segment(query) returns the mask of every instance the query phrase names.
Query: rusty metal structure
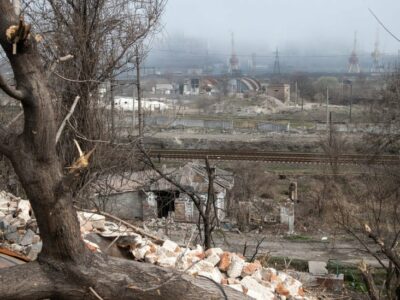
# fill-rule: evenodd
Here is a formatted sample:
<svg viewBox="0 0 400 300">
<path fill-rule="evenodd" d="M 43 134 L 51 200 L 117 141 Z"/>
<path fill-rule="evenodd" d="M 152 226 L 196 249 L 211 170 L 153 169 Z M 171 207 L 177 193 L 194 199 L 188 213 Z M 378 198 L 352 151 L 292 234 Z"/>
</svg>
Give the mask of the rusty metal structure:
<svg viewBox="0 0 400 300">
<path fill-rule="evenodd" d="M 277 47 L 275 54 L 275 60 L 274 65 L 273 74 L 278 75 L 282 74 L 281 73 L 280 65 L 279 52 L 279 51 Z"/>
<path fill-rule="evenodd" d="M 357 32 L 355 32 L 354 37 L 354 41 L 353 50 L 350 56 L 349 61 L 349 66 L 348 73 L 360 73 L 361 71 L 359 63 L 359 59 L 357 53 Z"/>
<path fill-rule="evenodd" d="M 229 70 L 231 74 L 238 74 L 240 70 L 239 61 L 239 60 L 236 53 L 235 46 L 234 33 L 232 33 L 231 38 L 231 56 L 229 60 Z"/>
</svg>

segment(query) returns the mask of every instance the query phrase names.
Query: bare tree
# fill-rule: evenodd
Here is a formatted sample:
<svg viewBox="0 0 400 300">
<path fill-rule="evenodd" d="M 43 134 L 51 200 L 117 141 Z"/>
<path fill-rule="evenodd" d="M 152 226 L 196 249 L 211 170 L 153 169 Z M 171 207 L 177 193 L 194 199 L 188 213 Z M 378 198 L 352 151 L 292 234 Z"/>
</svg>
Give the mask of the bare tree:
<svg viewBox="0 0 400 300">
<path fill-rule="evenodd" d="M 375 259 L 386 272 L 386 278 L 383 286 L 377 287 L 374 279 L 372 275 L 373 271 L 365 262 L 361 262 L 359 268 L 362 272 L 371 297 L 375 299 L 395 299 L 399 296 L 400 272 L 400 259 L 398 250 L 398 246 L 400 233 L 399 210 L 399 181 L 390 175 L 382 173 L 382 169 L 378 171 L 370 170 L 356 181 L 352 180 L 352 186 L 345 185 L 346 193 L 341 193 L 336 190 L 336 197 L 333 198 L 337 209 L 335 215 L 336 220 L 346 232 L 356 239 L 368 254 Z"/>
<path fill-rule="evenodd" d="M 337 222 L 352 236 L 356 239 L 368 254 L 374 257 L 386 274 L 385 282 L 379 286 L 373 278 L 373 269 L 363 261 L 359 265 L 371 299 L 400 299 L 400 258 L 399 253 L 400 223 L 399 212 L 400 190 L 399 164 L 373 166 L 374 155 L 379 156 L 387 153 L 400 152 L 399 135 L 400 73 L 396 72 L 388 78 L 387 86 L 382 95 L 370 109 L 373 126 L 371 131 L 364 138 L 364 150 L 373 155 L 371 161 L 364 166 L 365 173 L 350 182 L 342 181 L 341 186 L 337 186 L 335 201 L 337 211 L 335 215 Z"/>
<path fill-rule="evenodd" d="M 111 90 L 115 87 L 114 79 L 119 75 L 134 69 L 132 62 L 135 46 L 142 43 L 146 38 L 150 38 L 158 28 L 159 20 L 163 11 L 166 1 L 162 0 L 143 1 L 135 0 L 89 0 L 85 1 L 49 0 L 31 1 L 27 0 L 24 12 L 32 23 L 34 28 L 41 38 L 40 49 L 41 56 L 47 65 L 50 84 L 57 86 L 57 114 L 62 117 L 71 106 L 76 96 L 81 98 L 75 110 L 74 116 L 70 122 L 74 129 L 67 127 L 59 149 L 68 164 L 73 160 L 70 141 L 76 136 L 76 132 L 90 140 L 109 139 L 110 135 L 104 125 L 104 116 L 107 112 L 107 98 L 102 100 L 98 92 L 101 85 Z M 89 142 L 82 141 L 84 151 L 92 147 Z M 73 58 L 63 63 L 59 58 L 69 55 Z M 110 82 L 114 83 L 108 88 Z"/>
<path fill-rule="evenodd" d="M 171 272 L 157 267 L 136 262 L 117 259 L 89 252 L 82 240 L 79 223 L 73 204 L 73 198 L 69 185 L 71 175 L 65 174 L 56 150 L 56 142 L 57 126 L 52 101 L 56 95 L 55 90 L 49 87 L 36 41 L 30 33 L 30 26 L 17 16 L 11 1 L 0 1 L 0 43 L 11 65 L 16 83 L 16 87 L 9 85 L 4 78 L 0 75 L 0 88 L 22 104 L 24 113 L 24 125 L 23 132 L 19 134 L 2 126 L 0 130 L 0 152 L 9 158 L 31 203 L 38 225 L 43 243 L 43 248 L 37 261 L 7 269 L 0 269 L 0 294 L 2 299 L 111 299 L 202 299 L 219 295 L 219 289 L 206 280 L 190 278 L 183 275 L 177 279 L 168 281 Z M 230 299 L 240 299 L 241 295 L 227 290 Z M 68 5 L 78 4 L 78 1 L 67 1 Z M 84 154 L 76 161 L 83 163 Z"/>
</svg>

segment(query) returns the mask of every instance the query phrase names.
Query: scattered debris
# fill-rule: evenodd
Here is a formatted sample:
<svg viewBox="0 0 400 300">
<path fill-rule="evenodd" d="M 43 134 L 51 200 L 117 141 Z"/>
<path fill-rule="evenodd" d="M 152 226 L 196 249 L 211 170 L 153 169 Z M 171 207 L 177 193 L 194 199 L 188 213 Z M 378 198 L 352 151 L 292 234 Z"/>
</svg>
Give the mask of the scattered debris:
<svg viewBox="0 0 400 300">
<path fill-rule="evenodd" d="M 3 191 L 0 191 L 0 247 L 8 250 L 3 250 L 15 254 L 14 257 L 23 258 L 27 261 L 36 259 L 42 248 L 42 243 L 39 234 L 39 230 L 37 226 L 36 221 L 33 215 L 29 201 L 21 199 Z M 4 254 L 10 255 L 11 254 L 2 252 Z"/>
<path fill-rule="evenodd" d="M 165 268 L 170 268 L 185 272 L 195 276 L 199 276 L 206 277 L 218 283 L 228 286 L 241 292 L 255 299 L 285 299 L 288 297 L 295 299 L 312 299 L 312 297 L 306 297 L 301 282 L 297 280 L 285 273 L 271 268 L 263 268 L 260 262 L 256 260 L 254 263 L 248 263 L 242 255 L 229 252 L 225 252 L 219 248 L 213 248 L 206 251 L 198 245 L 193 249 L 186 247 L 182 247 L 173 241 L 167 240 L 161 245 L 157 245 L 150 240 L 139 235 L 135 234 L 134 238 L 129 241 L 129 250 L 135 260 L 155 264 Z"/>
<path fill-rule="evenodd" d="M 317 284 L 321 287 L 327 288 L 327 289 L 332 291 L 339 292 L 343 290 L 344 286 L 344 274 L 326 274 L 328 275 L 318 276 L 316 277 L 317 281 Z"/>
<path fill-rule="evenodd" d="M 160 243 L 160 239 L 153 240 L 150 233 L 145 237 L 137 232 L 137 227 L 127 225 L 121 222 L 117 224 L 106 220 L 104 215 L 86 211 L 79 211 L 78 216 L 83 240 L 88 248 L 94 252 L 102 252 L 92 235 L 96 235 L 112 239 L 109 245 L 116 244 L 130 252 L 132 259 L 157 265 L 161 267 L 175 269 L 196 276 L 207 277 L 215 282 L 235 289 L 254 299 L 315 299 L 305 295 L 302 283 L 286 273 L 278 271 L 272 268 L 264 268 L 258 260 L 251 263 L 247 262 L 241 254 L 226 252 L 219 248 L 213 248 L 206 251 L 198 245 L 194 248 L 179 245 L 171 240 L 166 240 Z M 38 230 L 30 206 L 23 200 L 5 192 L 0 192 L 0 234 L 2 238 L 0 245 L 6 249 L 7 254 L 12 253 L 14 257 L 23 258 L 27 261 L 35 260 L 42 247 L 42 243 L 38 234 Z M 122 240 L 119 244 L 118 239 Z"/>
</svg>

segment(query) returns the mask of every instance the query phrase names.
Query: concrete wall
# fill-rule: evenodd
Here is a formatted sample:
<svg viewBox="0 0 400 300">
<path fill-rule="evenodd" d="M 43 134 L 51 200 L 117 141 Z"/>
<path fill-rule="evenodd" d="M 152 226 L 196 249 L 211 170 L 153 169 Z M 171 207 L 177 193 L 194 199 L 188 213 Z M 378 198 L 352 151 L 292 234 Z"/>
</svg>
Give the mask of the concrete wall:
<svg viewBox="0 0 400 300">
<path fill-rule="evenodd" d="M 141 191 L 134 191 L 130 192 L 112 194 L 106 197 L 99 198 L 95 200 L 101 209 L 118 217 L 125 220 L 129 220 L 140 219 L 140 220 L 147 219 L 156 218 L 157 214 L 156 213 L 157 205 L 156 207 L 155 196 L 151 193 L 145 193 Z"/>
<path fill-rule="evenodd" d="M 136 220 L 134 219 L 147 220 L 157 218 L 157 206 L 156 195 L 151 192 L 144 193 L 143 191 L 133 191 L 109 195 L 107 198 L 97 199 L 95 200 L 97 205 L 104 211 L 112 214 L 124 220 Z M 186 194 L 181 194 L 180 198 L 175 200 L 175 208 L 174 217 L 176 221 L 185 222 L 197 222 L 199 217 L 199 213 L 196 207 L 190 198 Z M 225 202 L 226 192 L 221 192 L 216 194 L 216 204 L 218 211 L 218 218 L 221 220 L 225 218 Z M 207 194 L 201 194 L 200 197 L 205 204 L 206 202 Z"/>
<path fill-rule="evenodd" d="M 258 123 L 257 126 L 258 131 L 275 132 L 283 132 L 287 131 L 287 127 L 286 125 L 270 123 Z"/>
<path fill-rule="evenodd" d="M 267 95 L 274 97 L 284 102 L 290 101 L 290 85 L 288 84 L 270 84 L 267 88 Z"/>
</svg>

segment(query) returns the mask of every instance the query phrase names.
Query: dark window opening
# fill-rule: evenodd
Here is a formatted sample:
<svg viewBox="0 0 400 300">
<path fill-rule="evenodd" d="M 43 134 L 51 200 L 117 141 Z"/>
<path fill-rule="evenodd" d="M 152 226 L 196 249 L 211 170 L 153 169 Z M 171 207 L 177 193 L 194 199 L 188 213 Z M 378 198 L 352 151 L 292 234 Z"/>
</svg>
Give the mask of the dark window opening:
<svg viewBox="0 0 400 300">
<path fill-rule="evenodd" d="M 175 210 L 175 199 L 179 198 L 179 191 L 158 191 L 156 192 L 157 198 L 156 197 L 157 205 L 157 210 L 158 218 L 166 218 L 168 217 L 170 212 L 174 212 Z"/>
</svg>

